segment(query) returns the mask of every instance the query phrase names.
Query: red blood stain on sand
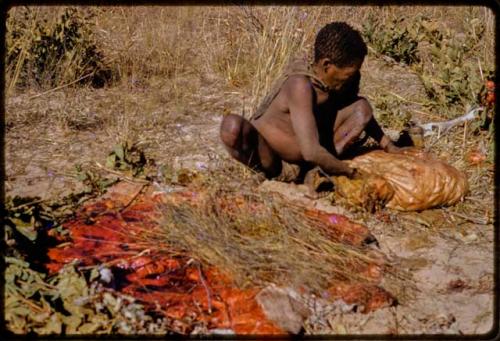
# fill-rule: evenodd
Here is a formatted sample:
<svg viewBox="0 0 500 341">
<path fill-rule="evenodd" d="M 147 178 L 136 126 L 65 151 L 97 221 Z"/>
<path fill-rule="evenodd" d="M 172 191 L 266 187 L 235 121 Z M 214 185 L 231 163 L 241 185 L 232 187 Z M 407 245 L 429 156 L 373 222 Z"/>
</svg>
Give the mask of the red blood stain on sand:
<svg viewBox="0 0 500 341">
<path fill-rule="evenodd" d="M 82 265 L 108 264 L 110 268 L 125 274 L 117 290 L 141 301 L 147 309 L 156 311 L 176 320 L 181 332 L 190 333 L 194 322 L 203 322 L 209 328 L 229 328 L 240 334 L 284 334 L 283 330 L 267 318 L 255 298 L 261 288 L 242 289 L 235 287 L 229 277 L 214 267 L 202 266 L 190 260 L 189 255 L 176 253 L 165 245 L 151 246 L 151 241 L 140 238 L 143 231 L 158 228 L 159 207 L 165 203 L 176 204 L 182 202 L 197 205 L 204 194 L 189 191 L 166 194 L 156 194 L 150 190 L 142 190 L 136 186 L 124 183 L 115 187 L 98 202 L 85 205 L 73 220 L 64 225 L 69 231 L 69 242 L 49 250 L 48 254 L 51 260 L 47 267 L 52 273 L 58 271 L 64 264 L 77 260 Z M 394 298 L 376 285 L 381 279 L 382 271 L 379 265 L 372 264 L 366 268 L 358 270 L 373 279 L 372 283 L 354 285 L 338 282 L 327 292 L 332 299 L 344 299 L 348 304 L 357 303 L 364 307 L 364 313 L 394 303 Z M 369 235 L 368 229 L 362 225 L 353 223 L 346 217 L 307 209 L 306 214 L 316 221 L 322 223 L 334 239 L 353 245 L 360 245 Z M 228 209 L 246 204 L 243 198 L 232 198 L 220 204 Z"/>
</svg>

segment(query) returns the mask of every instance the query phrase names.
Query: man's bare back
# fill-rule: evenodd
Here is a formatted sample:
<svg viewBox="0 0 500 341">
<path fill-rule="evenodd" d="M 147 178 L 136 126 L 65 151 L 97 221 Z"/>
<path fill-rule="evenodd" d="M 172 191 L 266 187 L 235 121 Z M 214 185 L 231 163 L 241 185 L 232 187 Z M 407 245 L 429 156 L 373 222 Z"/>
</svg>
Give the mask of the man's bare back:
<svg viewBox="0 0 500 341">
<path fill-rule="evenodd" d="M 283 87 L 264 114 L 258 118 L 250 121 L 258 131 L 268 142 L 271 148 L 284 160 L 291 163 L 302 162 L 305 158 L 302 153 L 298 138 L 294 129 L 290 108 L 290 101 L 294 91 L 302 86 L 310 87 L 315 93 L 313 97 L 313 114 L 315 118 L 320 116 L 320 108 L 326 104 L 329 95 L 319 90 L 314 90 L 312 84 L 305 76 L 293 76 L 286 81 Z M 301 101 L 307 100 L 303 97 L 298 99 Z M 308 98 L 312 94 L 307 94 Z"/>
</svg>

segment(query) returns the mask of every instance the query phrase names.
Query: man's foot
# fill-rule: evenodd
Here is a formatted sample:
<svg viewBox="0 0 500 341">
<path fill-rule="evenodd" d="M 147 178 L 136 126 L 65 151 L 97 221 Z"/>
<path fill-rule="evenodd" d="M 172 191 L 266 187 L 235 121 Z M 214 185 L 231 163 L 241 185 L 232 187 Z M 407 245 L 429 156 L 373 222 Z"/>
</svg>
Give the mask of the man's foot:
<svg viewBox="0 0 500 341">
<path fill-rule="evenodd" d="M 304 179 L 304 184 L 307 186 L 308 192 L 305 196 L 311 199 L 319 199 L 324 197 L 328 195 L 333 189 L 333 183 L 331 179 L 323 174 L 320 170 L 319 167 L 315 167 L 307 172 Z"/>
<path fill-rule="evenodd" d="M 295 164 L 291 164 L 287 162 L 283 161 L 282 162 L 282 168 L 281 172 L 278 176 L 273 179 L 275 180 L 285 182 L 293 182 L 297 180 L 300 174 L 300 166 Z"/>
</svg>

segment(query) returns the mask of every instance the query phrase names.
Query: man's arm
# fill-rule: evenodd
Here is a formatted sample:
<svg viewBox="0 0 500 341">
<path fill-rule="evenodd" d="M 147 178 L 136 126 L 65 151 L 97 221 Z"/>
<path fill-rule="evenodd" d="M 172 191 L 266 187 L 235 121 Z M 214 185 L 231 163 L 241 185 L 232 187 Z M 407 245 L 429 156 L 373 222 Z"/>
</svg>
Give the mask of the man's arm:
<svg viewBox="0 0 500 341">
<path fill-rule="evenodd" d="M 389 152 L 398 152 L 399 148 L 395 146 L 391 139 L 386 135 L 385 135 L 383 131 L 374 117 L 372 117 L 365 129 L 366 133 L 376 141 L 384 151 Z"/>
<path fill-rule="evenodd" d="M 297 138 L 302 155 L 305 161 L 313 163 L 329 174 L 341 174 L 350 176 L 354 174 L 354 169 L 350 168 L 346 163 L 339 160 L 319 144 L 319 135 L 313 111 L 313 90 L 311 84 L 307 78 L 298 76 L 299 77 L 290 77 L 285 84 L 284 88 L 288 101 L 292 125 Z"/>
</svg>

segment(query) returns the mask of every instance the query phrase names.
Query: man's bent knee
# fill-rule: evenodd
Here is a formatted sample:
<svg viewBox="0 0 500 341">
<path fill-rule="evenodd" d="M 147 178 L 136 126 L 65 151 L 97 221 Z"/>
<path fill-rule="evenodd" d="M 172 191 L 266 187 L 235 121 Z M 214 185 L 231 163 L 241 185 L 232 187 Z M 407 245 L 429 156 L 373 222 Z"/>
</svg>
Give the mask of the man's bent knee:
<svg viewBox="0 0 500 341">
<path fill-rule="evenodd" d="M 353 113 L 358 123 L 364 126 L 365 125 L 372 119 L 373 115 L 373 111 L 371 106 L 367 100 L 363 98 L 354 103 Z"/>
<path fill-rule="evenodd" d="M 220 136 L 222 141 L 227 147 L 232 148 L 236 148 L 242 132 L 243 122 L 244 124 L 244 119 L 240 116 L 232 114 L 223 117 L 220 128 Z"/>
</svg>

